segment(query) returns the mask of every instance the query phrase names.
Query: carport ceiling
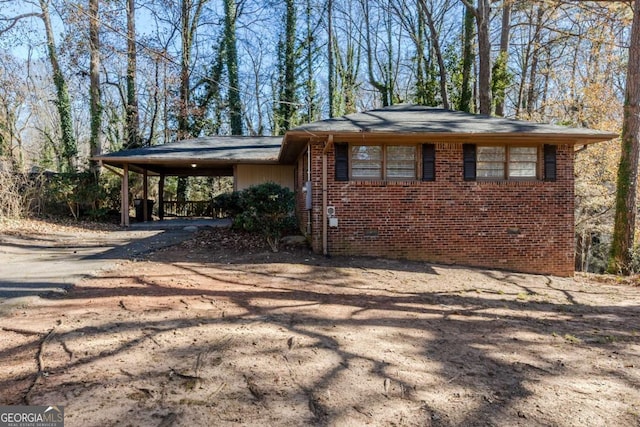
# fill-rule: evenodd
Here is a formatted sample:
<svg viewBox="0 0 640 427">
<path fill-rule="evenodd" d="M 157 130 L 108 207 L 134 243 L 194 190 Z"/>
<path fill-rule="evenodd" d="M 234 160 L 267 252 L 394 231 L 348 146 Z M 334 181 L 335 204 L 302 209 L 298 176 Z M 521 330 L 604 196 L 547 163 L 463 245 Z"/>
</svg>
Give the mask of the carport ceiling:
<svg viewBox="0 0 640 427">
<path fill-rule="evenodd" d="M 190 139 L 167 144 L 120 151 L 92 158 L 106 165 L 121 168 L 126 164 L 131 171 L 142 173 L 146 170 L 150 175 L 181 176 L 233 176 L 233 167 L 237 164 L 278 164 L 278 157 L 282 142 L 282 137 L 213 136 Z"/>
</svg>

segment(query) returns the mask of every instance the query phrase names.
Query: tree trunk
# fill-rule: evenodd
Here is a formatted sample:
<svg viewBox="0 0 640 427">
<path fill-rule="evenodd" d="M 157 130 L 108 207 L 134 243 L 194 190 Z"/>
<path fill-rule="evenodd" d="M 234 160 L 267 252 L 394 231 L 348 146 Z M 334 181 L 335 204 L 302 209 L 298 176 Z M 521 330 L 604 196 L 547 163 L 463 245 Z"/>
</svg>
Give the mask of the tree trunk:
<svg viewBox="0 0 640 427">
<path fill-rule="evenodd" d="M 369 82 L 375 89 L 379 91 L 383 107 L 388 106 L 392 104 L 391 93 L 391 88 L 387 87 L 387 82 L 389 81 L 381 82 L 376 79 L 373 70 L 373 62 L 374 54 L 371 42 L 371 30 L 369 8 L 369 4 L 368 0 L 361 0 L 363 10 L 364 18 L 366 50 L 367 60 L 367 69 Z M 391 75 L 391 69 L 386 71 Z"/>
<path fill-rule="evenodd" d="M 76 170 L 74 163 L 77 152 L 77 146 L 73 131 L 73 126 L 71 108 L 71 103 L 66 81 L 60 67 L 58 61 L 54 35 L 52 27 L 48 5 L 48 0 L 39 0 L 42 13 L 41 17 L 44 23 L 50 63 L 52 67 L 53 79 L 57 94 L 56 106 L 59 114 L 61 134 L 60 164 L 63 168 L 65 172 L 71 172 Z"/>
<path fill-rule="evenodd" d="M 177 122 L 178 126 L 177 139 L 181 140 L 189 138 L 191 135 L 189 122 L 190 100 L 190 69 L 192 42 L 191 33 L 191 19 L 190 15 L 191 9 L 191 0 L 183 0 L 181 7 L 181 51 L 179 101 Z"/>
<path fill-rule="evenodd" d="M 297 102 L 296 93 L 296 78 L 295 71 L 297 59 L 295 42 L 296 24 L 296 13 L 294 0 L 286 0 L 285 25 L 285 31 L 284 40 L 280 54 L 280 74 L 281 78 L 279 91 L 280 95 L 278 100 L 279 102 L 277 109 L 279 112 L 277 116 L 280 123 L 278 127 L 278 133 L 283 133 L 290 129 L 295 124 L 296 106 Z"/>
<path fill-rule="evenodd" d="M 314 76 L 314 48 L 316 45 L 314 42 L 314 34 L 312 26 L 312 19 L 313 13 L 311 0 L 306 0 L 306 57 L 306 63 L 307 73 L 305 85 L 306 93 L 306 122 L 309 123 L 313 122 L 319 119 L 319 109 L 317 105 L 317 101 L 316 84 Z"/>
<path fill-rule="evenodd" d="M 471 85 L 471 71 L 474 58 L 473 51 L 473 35 L 474 19 L 475 17 L 471 9 L 468 6 L 465 10 L 464 18 L 463 37 L 463 50 L 462 79 L 462 83 L 459 110 L 466 112 L 471 112 L 471 103 L 473 91 Z"/>
<path fill-rule="evenodd" d="M 478 86 L 479 102 L 479 110 L 480 114 L 491 115 L 492 100 L 491 95 L 491 49 L 489 25 L 490 15 L 490 7 L 489 0 L 479 0 L 476 18 L 478 33 L 479 76 Z"/>
<path fill-rule="evenodd" d="M 441 94 L 443 108 L 446 109 L 450 108 L 447 89 L 447 76 L 446 67 L 443 56 L 438 37 L 438 32 L 435 26 L 432 13 L 428 8 L 426 4 L 426 0 L 420 0 L 419 4 L 423 13 L 430 31 L 430 37 L 434 54 L 435 54 L 438 65 L 440 90 Z"/>
<path fill-rule="evenodd" d="M 328 43 L 327 47 L 328 51 L 328 87 L 329 97 L 328 101 L 329 105 L 329 118 L 333 118 L 335 115 L 335 102 L 334 98 L 335 92 L 335 74 L 334 65 L 333 42 L 333 20 L 332 16 L 333 2 L 332 0 L 328 0 L 327 7 L 328 31 Z"/>
<path fill-rule="evenodd" d="M 478 8 L 475 7 L 470 0 L 461 0 L 468 10 L 475 16 L 477 25 L 478 51 L 479 61 L 478 84 L 479 114 L 490 115 L 492 107 L 491 88 L 491 75 L 492 71 L 491 67 L 491 53 L 490 30 L 489 26 L 490 22 L 490 0 L 478 0 Z"/>
<path fill-rule="evenodd" d="M 90 154 L 92 157 L 101 154 L 102 148 L 102 110 L 100 80 L 100 52 L 99 29 L 99 0 L 89 0 L 89 9 L 90 19 L 89 24 L 90 68 L 90 114 L 91 118 L 90 127 Z M 90 168 L 97 180 L 100 170 L 96 161 L 90 161 Z"/>
<path fill-rule="evenodd" d="M 504 0 L 503 5 L 500 44 L 500 65 L 501 69 L 499 72 L 504 75 L 506 72 L 508 61 L 508 54 L 511 20 L 511 4 L 512 0 Z M 498 116 L 504 116 L 504 105 L 505 89 L 501 87 L 494 96 L 496 102 L 495 113 Z"/>
<path fill-rule="evenodd" d="M 127 71 L 126 80 L 127 94 L 126 117 L 127 139 L 127 148 L 136 148 L 141 147 L 139 131 L 139 118 L 137 88 L 136 82 L 137 64 L 136 34 L 135 21 L 135 0 L 127 0 Z"/>
<path fill-rule="evenodd" d="M 616 208 L 613 238 L 608 270 L 613 273 L 630 274 L 631 258 L 634 247 L 634 240 L 637 203 L 637 186 L 640 139 L 640 0 L 634 0 L 634 14 L 630 40 L 628 67 L 626 81 L 623 126 L 621 138 L 622 144 L 620 161 L 617 179 Z"/>
<path fill-rule="evenodd" d="M 529 81 L 527 94 L 526 109 L 527 114 L 530 118 L 534 111 L 537 101 L 536 84 L 541 45 L 540 41 L 542 28 L 541 27 L 544 14 L 544 8 L 539 7 L 537 11 L 534 38 L 531 44 L 533 49 L 532 54 Z"/>
<path fill-rule="evenodd" d="M 228 96 L 229 100 L 230 118 L 231 133 L 234 135 L 243 135 L 242 110 L 239 87 L 238 64 L 238 59 L 236 43 L 236 18 L 237 10 L 235 0 L 225 0 L 225 35 L 224 39 L 226 56 L 227 69 L 229 81 L 229 91 Z"/>
</svg>

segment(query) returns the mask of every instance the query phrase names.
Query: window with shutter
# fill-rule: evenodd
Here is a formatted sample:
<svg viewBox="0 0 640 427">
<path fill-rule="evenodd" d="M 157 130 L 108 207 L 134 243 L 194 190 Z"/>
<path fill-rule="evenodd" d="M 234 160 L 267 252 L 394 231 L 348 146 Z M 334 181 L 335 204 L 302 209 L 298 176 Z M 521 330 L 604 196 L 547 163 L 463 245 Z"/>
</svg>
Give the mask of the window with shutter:
<svg viewBox="0 0 640 427">
<path fill-rule="evenodd" d="M 383 159 L 382 150 L 382 146 L 364 145 L 353 145 L 351 148 L 351 176 L 355 179 L 382 179 L 382 163 Z"/>
<path fill-rule="evenodd" d="M 537 147 L 510 147 L 509 149 L 508 178 L 535 178 L 537 175 L 538 153 Z"/>
<path fill-rule="evenodd" d="M 538 147 L 532 146 L 519 146 L 501 145 L 477 146 L 470 144 L 463 144 L 464 168 L 464 179 L 467 180 L 529 180 L 536 179 L 539 175 L 538 169 L 539 157 L 539 152 Z"/>
<path fill-rule="evenodd" d="M 385 178 L 391 180 L 412 179 L 416 178 L 416 146 L 386 146 L 385 173 Z"/>
</svg>

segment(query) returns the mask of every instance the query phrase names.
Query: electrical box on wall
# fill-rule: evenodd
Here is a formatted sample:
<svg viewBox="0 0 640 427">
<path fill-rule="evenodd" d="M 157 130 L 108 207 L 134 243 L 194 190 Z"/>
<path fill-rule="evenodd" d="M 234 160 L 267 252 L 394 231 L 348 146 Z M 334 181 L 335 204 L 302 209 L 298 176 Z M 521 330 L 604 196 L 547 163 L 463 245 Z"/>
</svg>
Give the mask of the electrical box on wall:
<svg viewBox="0 0 640 427">
<path fill-rule="evenodd" d="M 304 185 L 303 190 L 305 193 L 305 209 L 307 210 L 311 210 L 312 208 L 312 182 L 310 181 L 306 181 Z"/>
<path fill-rule="evenodd" d="M 333 228 L 339 227 L 338 226 L 338 218 L 334 217 L 330 217 L 329 220 L 329 226 Z"/>
</svg>

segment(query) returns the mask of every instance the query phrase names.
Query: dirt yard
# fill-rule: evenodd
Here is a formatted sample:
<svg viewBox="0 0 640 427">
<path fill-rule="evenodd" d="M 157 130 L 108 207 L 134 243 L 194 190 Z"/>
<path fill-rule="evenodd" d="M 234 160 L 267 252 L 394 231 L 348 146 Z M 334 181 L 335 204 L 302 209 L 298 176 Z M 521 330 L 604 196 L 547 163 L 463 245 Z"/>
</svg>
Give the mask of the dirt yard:
<svg viewBox="0 0 640 427">
<path fill-rule="evenodd" d="M 226 425 L 293 426 L 311 425 L 354 426 L 640 426 L 640 286 L 585 275 L 570 279 L 378 259 L 325 258 L 297 248 L 271 253 L 258 241 L 223 230 L 204 230 L 198 238 L 125 264 L 112 271 L 82 282 L 61 298 L 31 298 L 0 313 L 0 404 L 64 404 L 66 426 L 203 426 Z"/>
</svg>

